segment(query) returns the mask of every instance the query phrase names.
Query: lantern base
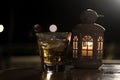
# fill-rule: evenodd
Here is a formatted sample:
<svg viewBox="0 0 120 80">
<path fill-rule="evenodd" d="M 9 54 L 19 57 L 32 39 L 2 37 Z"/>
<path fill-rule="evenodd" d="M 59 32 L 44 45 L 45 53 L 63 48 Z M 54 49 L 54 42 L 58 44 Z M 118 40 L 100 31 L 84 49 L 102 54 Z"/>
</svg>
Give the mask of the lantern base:
<svg viewBox="0 0 120 80">
<path fill-rule="evenodd" d="M 98 69 L 102 64 L 102 60 L 96 60 L 90 59 L 92 60 L 75 60 L 73 61 L 74 65 L 73 63 L 74 67 L 75 68 L 79 68 L 92 69 L 93 68 L 94 69 Z"/>
</svg>

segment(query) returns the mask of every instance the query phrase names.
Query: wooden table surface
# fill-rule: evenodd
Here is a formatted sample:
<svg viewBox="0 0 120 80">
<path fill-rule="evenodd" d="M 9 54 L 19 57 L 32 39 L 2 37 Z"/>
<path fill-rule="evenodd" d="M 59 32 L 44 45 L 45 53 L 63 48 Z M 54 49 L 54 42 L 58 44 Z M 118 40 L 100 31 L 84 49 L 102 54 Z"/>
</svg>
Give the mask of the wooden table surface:
<svg viewBox="0 0 120 80">
<path fill-rule="evenodd" d="M 63 72 L 54 72 L 50 71 L 46 72 L 41 72 L 40 68 L 38 67 L 28 67 L 24 68 L 16 68 L 15 70 L 15 68 L 2 71 L 0 71 L 0 80 L 120 80 L 120 74 L 119 72 L 115 73 L 114 71 L 114 73 L 108 72 L 109 73 L 105 72 L 106 73 L 99 71 L 101 70 L 93 69 L 70 69 Z M 117 66 L 116 64 L 117 69 L 120 69 Z M 109 69 L 109 67 L 104 69 L 107 69 L 105 70 Z M 115 66 L 114 69 L 116 69 Z M 114 65 L 113 63 L 112 66 Z M 120 66 L 119 64 L 118 66 Z"/>
</svg>

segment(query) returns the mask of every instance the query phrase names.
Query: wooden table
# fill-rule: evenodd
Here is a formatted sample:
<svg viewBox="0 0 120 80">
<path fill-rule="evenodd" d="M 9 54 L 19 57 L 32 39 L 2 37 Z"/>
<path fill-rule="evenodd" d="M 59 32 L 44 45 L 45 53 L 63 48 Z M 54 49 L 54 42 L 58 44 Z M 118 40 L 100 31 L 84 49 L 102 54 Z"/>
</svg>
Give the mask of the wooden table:
<svg viewBox="0 0 120 80">
<path fill-rule="evenodd" d="M 35 67 L 28 67 L 24 68 L 20 68 L 12 69 L 5 70 L 0 72 L 0 80 L 119 80 L 120 78 L 120 74 L 119 72 L 115 73 L 116 72 L 112 73 L 108 73 L 110 72 L 106 73 L 102 72 L 96 69 L 73 69 L 75 68 L 68 70 L 67 70 L 63 72 L 53 72 L 49 71 L 47 72 L 43 72 L 39 69 L 41 68 Z"/>
</svg>

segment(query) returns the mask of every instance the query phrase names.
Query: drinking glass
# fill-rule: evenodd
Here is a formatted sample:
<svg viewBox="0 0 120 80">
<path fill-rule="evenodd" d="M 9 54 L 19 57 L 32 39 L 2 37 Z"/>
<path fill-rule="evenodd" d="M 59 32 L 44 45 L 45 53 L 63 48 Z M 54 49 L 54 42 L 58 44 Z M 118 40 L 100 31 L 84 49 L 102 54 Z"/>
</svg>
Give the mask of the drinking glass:
<svg viewBox="0 0 120 80">
<path fill-rule="evenodd" d="M 40 58 L 41 62 L 41 66 L 43 69 L 48 71 L 49 70 L 57 71 L 61 71 L 65 69 L 65 65 L 67 62 L 68 49 L 70 42 L 71 37 L 71 33 L 69 32 L 42 32 L 40 33 L 36 33 L 38 44 Z"/>
</svg>

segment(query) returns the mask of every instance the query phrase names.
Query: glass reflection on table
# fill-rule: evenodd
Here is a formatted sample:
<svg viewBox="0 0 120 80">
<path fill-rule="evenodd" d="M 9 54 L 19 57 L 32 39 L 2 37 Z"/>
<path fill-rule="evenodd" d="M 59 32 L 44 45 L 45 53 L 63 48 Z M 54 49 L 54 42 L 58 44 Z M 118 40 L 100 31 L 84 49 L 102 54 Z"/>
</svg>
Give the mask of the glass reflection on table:
<svg viewBox="0 0 120 80">
<path fill-rule="evenodd" d="M 45 71 L 47 72 L 43 72 L 42 76 L 41 74 L 41 79 L 39 80 L 65 80 L 64 77 L 64 73 L 62 72 L 57 72 L 49 71 Z"/>
</svg>

